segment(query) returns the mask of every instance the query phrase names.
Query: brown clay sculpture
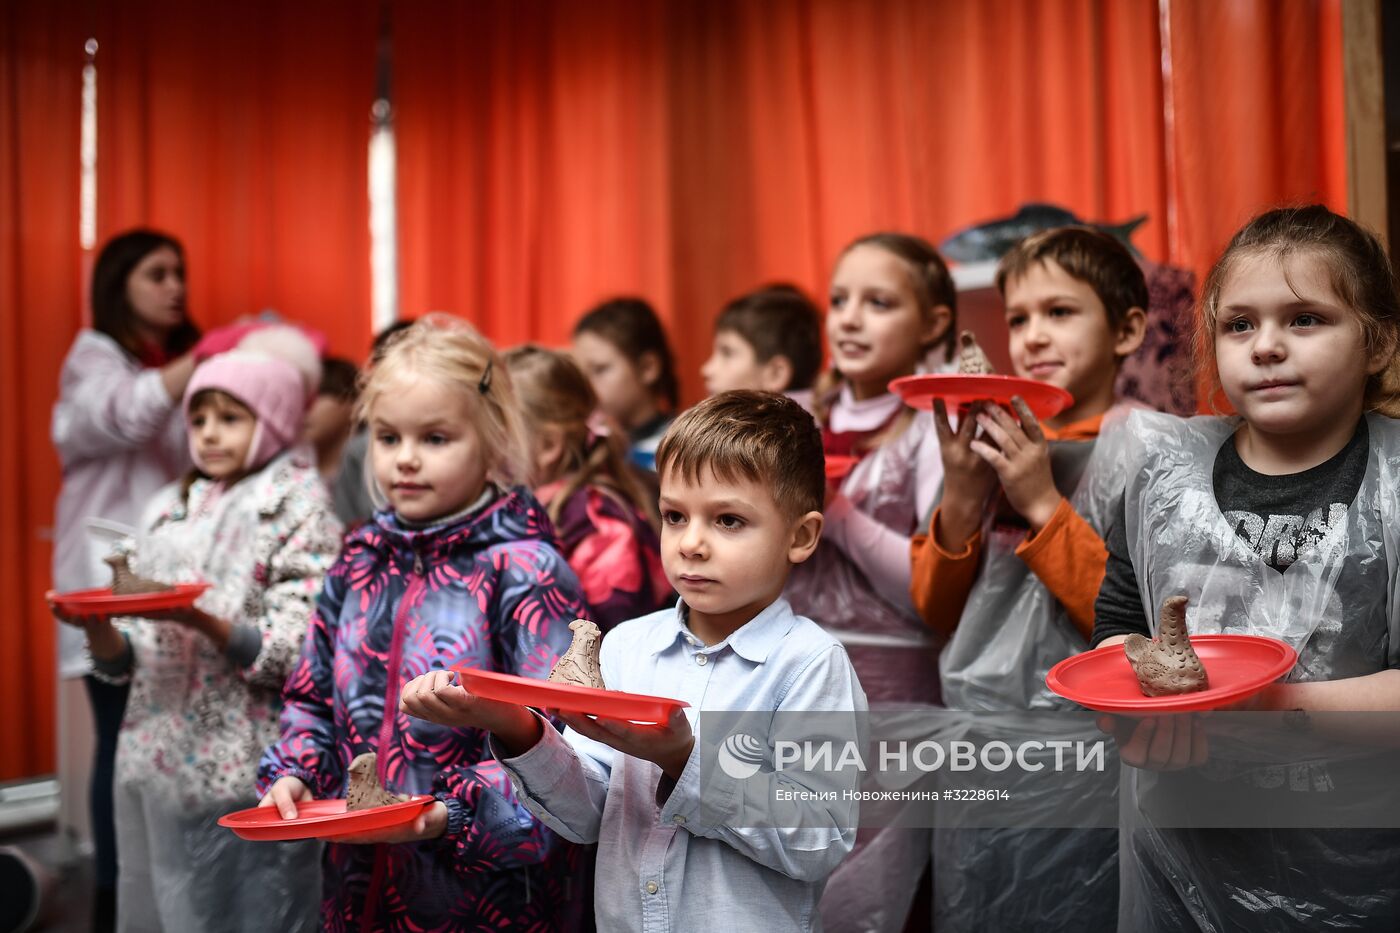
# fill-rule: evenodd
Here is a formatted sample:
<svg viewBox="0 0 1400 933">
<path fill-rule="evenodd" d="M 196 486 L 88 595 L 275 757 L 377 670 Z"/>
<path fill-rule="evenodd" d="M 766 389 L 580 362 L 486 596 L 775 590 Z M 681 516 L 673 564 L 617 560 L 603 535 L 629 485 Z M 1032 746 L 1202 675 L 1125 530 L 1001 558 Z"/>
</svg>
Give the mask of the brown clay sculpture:
<svg viewBox="0 0 1400 933">
<path fill-rule="evenodd" d="M 606 689 L 601 673 L 599 654 L 601 646 L 602 635 L 597 625 L 589 620 L 577 619 L 568 626 L 573 633 L 573 641 L 551 671 L 548 681 L 602 689 Z"/>
<path fill-rule="evenodd" d="M 349 778 L 347 793 L 347 811 L 356 811 L 406 802 L 410 799 L 409 795 L 392 793 L 380 784 L 377 774 L 377 753 L 370 752 L 361 754 L 352 760 L 348 770 Z"/>
<path fill-rule="evenodd" d="M 1177 695 L 1207 690 L 1209 685 L 1206 671 L 1190 642 L 1186 622 L 1187 596 L 1173 596 L 1164 601 L 1160 613 L 1158 638 L 1149 639 L 1139 634 L 1129 635 L 1124 644 L 1125 653 L 1138 679 L 1143 694 L 1150 697 Z"/>
<path fill-rule="evenodd" d="M 977 343 L 975 338 L 971 331 L 963 330 L 959 337 L 960 350 L 959 365 L 959 374 L 966 375 L 990 375 L 996 372 L 984 352 Z"/>
<path fill-rule="evenodd" d="M 172 587 L 168 585 L 140 577 L 131 570 L 128 561 L 130 555 L 118 552 L 103 559 L 112 569 L 113 577 L 111 588 L 113 595 L 135 595 L 170 591 Z"/>
</svg>

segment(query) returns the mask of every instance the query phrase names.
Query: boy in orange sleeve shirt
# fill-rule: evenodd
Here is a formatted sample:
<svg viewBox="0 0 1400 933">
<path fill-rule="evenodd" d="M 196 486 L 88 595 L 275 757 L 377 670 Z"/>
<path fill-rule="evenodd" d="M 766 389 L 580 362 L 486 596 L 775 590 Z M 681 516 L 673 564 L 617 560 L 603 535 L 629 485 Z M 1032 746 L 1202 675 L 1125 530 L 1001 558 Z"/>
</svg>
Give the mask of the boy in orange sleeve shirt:
<svg viewBox="0 0 1400 933">
<path fill-rule="evenodd" d="M 1041 425 L 1020 397 L 1013 400 L 1015 415 L 998 405 L 986 404 L 964 414 L 953 431 L 944 405 L 936 403 L 934 419 L 945 473 L 942 500 L 931 516 L 928 533 L 912 539 L 912 598 L 926 624 L 950 638 L 939 661 L 944 703 L 950 710 L 1011 712 L 1074 708 L 1047 689 L 1044 676 L 1055 662 L 1088 649 L 1096 599 L 1108 557 L 1102 536 L 1122 485 L 1113 451 L 1121 404 L 1114 389 L 1120 362 L 1139 348 L 1145 335 L 1147 291 L 1143 273 L 1129 252 L 1112 237 L 1085 228 L 1063 228 L 1032 235 L 1004 256 L 995 279 L 1006 306 L 1010 356 L 1017 376 L 1047 382 L 1072 394 L 1072 407 Z M 1117 909 L 1117 830 L 1108 829 L 1052 829 L 1055 823 L 1058 796 L 1037 796 L 1033 773 L 1014 793 L 1027 820 L 1017 829 L 934 829 L 934 929 L 1064 930 L 1115 929 Z M 1074 718 L 1017 725 L 1015 719 L 971 716 L 968 734 L 975 739 L 1024 742 L 1054 728 L 1054 738 L 1077 737 Z"/>
</svg>

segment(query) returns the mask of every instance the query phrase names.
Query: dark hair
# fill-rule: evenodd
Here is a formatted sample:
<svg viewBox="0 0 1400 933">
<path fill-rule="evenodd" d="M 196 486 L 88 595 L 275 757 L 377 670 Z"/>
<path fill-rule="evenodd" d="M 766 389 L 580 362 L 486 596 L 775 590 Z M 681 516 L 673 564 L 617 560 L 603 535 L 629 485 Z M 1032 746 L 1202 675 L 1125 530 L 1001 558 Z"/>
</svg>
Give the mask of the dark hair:
<svg viewBox="0 0 1400 933">
<path fill-rule="evenodd" d="M 810 389 L 819 371 L 822 358 L 822 333 L 820 312 L 806 294 L 793 285 L 780 283 L 762 287 L 731 300 L 722 310 L 716 321 L 715 332 L 732 331 L 752 346 L 760 364 L 780 355 L 791 363 L 792 375 L 787 390 Z"/>
<path fill-rule="evenodd" d="M 646 353 L 654 353 L 659 361 L 660 373 L 655 384 L 650 387 L 654 395 L 664 399 L 673 410 L 679 407 L 679 387 L 675 372 L 675 363 L 662 323 L 651 305 L 643 299 L 634 297 L 622 297 L 607 301 L 589 310 L 574 327 L 573 335 L 592 333 L 614 345 L 621 353 L 635 364 Z"/>
<path fill-rule="evenodd" d="M 128 281 L 135 268 L 152 252 L 167 247 L 175 250 L 183 266 L 185 255 L 182 244 L 171 235 L 148 229 L 134 229 L 113 237 L 103 247 L 96 260 L 91 283 L 91 300 L 94 329 L 109 336 L 134 356 L 141 356 L 145 348 L 137 334 L 134 309 L 129 302 Z M 163 348 L 168 356 L 178 356 L 195 345 L 200 335 L 198 328 L 187 318 L 168 334 Z"/>
<path fill-rule="evenodd" d="M 722 480 L 745 478 L 770 490 L 777 507 L 791 519 L 823 508 L 826 484 L 821 433 L 810 413 L 787 396 L 744 390 L 719 393 L 686 410 L 669 427 L 656 453 L 656 471 L 663 479 L 671 469 L 690 482 L 699 482 L 706 468 Z"/>
<path fill-rule="evenodd" d="M 358 396 L 357 384 L 359 377 L 359 369 L 351 362 L 345 359 L 336 357 L 326 357 L 322 362 L 322 373 L 317 395 L 330 396 L 342 402 L 354 402 Z"/>
<path fill-rule="evenodd" d="M 998 292 L 1005 298 L 1007 284 L 1026 274 L 1034 264 L 1053 261 L 1070 276 L 1088 285 L 1104 305 L 1110 328 L 1118 328 L 1132 307 L 1147 311 L 1149 296 L 1144 273 L 1130 252 L 1115 237 L 1087 227 L 1072 226 L 1041 231 L 1019 241 L 1000 259 L 995 279 Z"/>
<path fill-rule="evenodd" d="M 1382 243 L 1369 230 L 1319 204 L 1280 208 L 1258 215 L 1236 233 L 1205 280 L 1197 322 L 1195 345 L 1197 361 L 1214 384 L 1212 399 L 1220 392 L 1215 346 L 1220 295 L 1239 258 L 1261 254 L 1283 264 L 1292 256 L 1303 252 L 1316 257 L 1326 269 L 1333 292 L 1360 321 L 1367 356 L 1387 348 L 1391 354 L 1387 366 L 1367 380 L 1366 406 L 1392 417 L 1400 416 L 1400 295 L 1395 270 Z"/>
<path fill-rule="evenodd" d="M 659 524 L 656 501 L 628 461 L 628 444 L 625 434 L 596 435 L 590 429 L 589 420 L 597 405 L 597 398 L 586 375 L 568 355 L 530 343 L 506 351 L 501 355 L 515 388 L 520 407 L 530 430 L 549 425 L 557 426 L 563 435 L 564 455 L 556 476 L 534 476 L 537 486 L 562 478 L 562 485 L 546 510 L 557 525 L 567 500 L 580 488 L 592 484 L 612 493 L 658 528 Z"/>
<path fill-rule="evenodd" d="M 377 361 L 390 341 L 398 334 L 406 330 L 416 322 L 412 319 L 400 319 L 382 329 L 374 337 L 371 344 L 370 365 Z"/>
</svg>

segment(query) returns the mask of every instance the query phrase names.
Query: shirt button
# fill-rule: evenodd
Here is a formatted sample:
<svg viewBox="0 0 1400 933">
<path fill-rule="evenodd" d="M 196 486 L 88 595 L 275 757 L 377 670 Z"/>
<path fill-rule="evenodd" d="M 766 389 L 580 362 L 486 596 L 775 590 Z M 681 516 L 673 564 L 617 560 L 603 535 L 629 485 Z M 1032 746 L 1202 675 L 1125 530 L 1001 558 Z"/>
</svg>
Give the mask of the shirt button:
<svg viewBox="0 0 1400 933">
<path fill-rule="evenodd" d="M 658 883 L 650 881 L 645 885 L 645 889 L 648 894 L 656 894 L 659 889 Z"/>
<path fill-rule="evenodd" d="M 686 822 L 686 816 L 678 814 L 673 817 L 673 822 L 677 825 L 684 825 Z"/>
<path fill-rule="evenodd" d="M 704 654 L 697 654 L 696 657 L 696 663 L 701 666 L 705 666 L 708 662 L 708 656 Z"/>
</svg>

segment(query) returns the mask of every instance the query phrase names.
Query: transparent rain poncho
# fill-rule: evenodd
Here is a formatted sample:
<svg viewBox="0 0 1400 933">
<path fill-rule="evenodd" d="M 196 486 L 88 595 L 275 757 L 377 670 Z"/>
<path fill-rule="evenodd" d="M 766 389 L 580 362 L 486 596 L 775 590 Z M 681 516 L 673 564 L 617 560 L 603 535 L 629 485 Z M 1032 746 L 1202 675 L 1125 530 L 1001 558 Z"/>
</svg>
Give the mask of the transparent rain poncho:
<svg viewBox="0 0 1400 933">
<path fill-rule="evenodd" d="M 1113 829 L 1053 827 L 1064 797 L 1039 789 L 1040 776 L 1029 773 L 1013 793 L 1027 817 L 1027 828 L 937 828 L 933 836 L 934 924 L 938 929 L 1089 930 L 1111 925 L 1116 911 L 1118 834 Z M 993 716 L 993 712 L 1072 710 L 1078 707 L 1049 691 L 1044 678 L 1054 664 L 1089 647 L 1062 606 L 1015 551 L 1025 538 L 1025 527 L 1000 527 L 990 515 L 983 528 L 983 548 L 978 578 L 939 665 L 945 701 L 950 710 L 967 711 L 969 736 L 980 742 L 1054 739 L 1092 741 L 1103 738 L 1082 716 L 1066 717 L 1057 734 L 1049 734 L 1050 720 L 1039 716 L 1029 728 L 1025 718 Z M 1121 457 L 1127 405 L 1108 412 L 1096 441 L 1050 441 L 1052 472 L 1076 512 L 1102 536 L 1122 489 Z"/>
<path fill-rule="evenodd" d="M 1287 828 L 1283 824 L 1321 793 L 1352 808 L 1367 807 L 1363 762 L 1308 751 L 1301 741 L 1279 742 L 1261 728 L 1229 741 L 1212 737 L 1207 765 L 1178 773 L 1123 768 L 1121 850 L 1123 877 L 1120 930 L 1395 928 L 1400 907 L 1400 830 L 1353 828 Z M 1397 600 L 1397 558 L 1400 548 L 1400 424 L 1382 416 L 1366 415 L 1371 449 L 1361 488 L 1346 515 L 1322 540 L 1306 545 L 1283 574 L 1271 568 L 1241 539 L 1218 507 L 1211 474 L 1217 453 L 1239 427 L 1239 419 L 1195 418 L 1188 420 L 1136 412 L 1129 421 L 1124 526 L 1142 598 L 1143 615 L 1155 631 L 1159 605 L 1170 595 L 1187 594 L 1189 632 L 1249 634 L 1282 639 L 1299 652 L 1298 663 L 1286 679 L 1293 682 L 1338 680 L 1400 667 L 1400 604 Z M 1265 820 L 1276 814 L 1281 828 L 1187 828 L 1165 817 L 1165 800 L 1184 801 L 1187 814 L 1225 793 L 1234 794 L 1242 808 L 1263 798 Z"/>
</svg>

